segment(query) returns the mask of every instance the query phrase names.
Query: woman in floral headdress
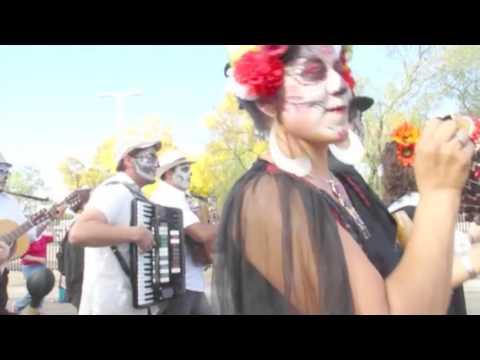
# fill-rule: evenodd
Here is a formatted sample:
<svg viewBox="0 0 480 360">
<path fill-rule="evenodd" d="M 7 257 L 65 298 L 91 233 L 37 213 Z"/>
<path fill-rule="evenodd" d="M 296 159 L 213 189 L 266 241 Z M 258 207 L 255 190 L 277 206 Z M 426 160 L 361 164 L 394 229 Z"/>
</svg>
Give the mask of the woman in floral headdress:
<svg viewBox="0 0 480 360">
<path fill-rule="evenodd" d="M 385 145 L 381 158 L 383 194 L 385 202 L 399 225 L 398 239 L 401 247 L 405 248 L 410 236 L 410 231 L 412 227 L 416 209 L 419 203 L 420 199 L 416 184 L 413 166 L 415 158 L 415 147 L 420 135 L 419 128 L 408 122 L 404 122 L 395 129 L 392 134 L 392 140 Z M 462 283 L 470 278 L 469 277 L 462 260 L 462 256 L 470 257 L 471 266 L 478 269 L 480 265 L 480 258 L 479 227 L 475 224 L 471 224 L 465 233 L 455 229 L 454 244 L 454 257 L 452 277 L 452 284 L 454 289 L 448 311 L 448 315 L 466 315 L 467 311 Z"/>
<path fill-rule="evenodd" d="M 414 230 L 404 255 L 394 251 L 394 238 L 371 241 L 379 232 L 372 233 L 358 213 L 371 205 L 355 182 L 334 176 L 328 168 L 328 145 L 345 141 L 349 133 L 344 120 L 349 114 L 351 97 L 349 73 L 342 47 L 330 45 L 267 45 L 231 48 L 232 88 L 259 130 L 269 134 L 269 149 L 235 185 L 224 207 L 214 268 L 214 298 L 218 303 L 221 313 L 246 314 L 403 314 L 408 313 L 441 314 L 446 313 L 450 297 L 450 281 L 452 273 L 452 239 L 461 190 L 466 179 L 474 148 L 466 133 L 460 131 L 456 121 L 442 122 L 433 119 L 428 123 L 416 152 L 417 183 L 423 200 L 418 207 Z M 432 223 L 439 234 L 432 233 Z M 390 246 L 377 245 L 390 241 Z"/>
</svg>

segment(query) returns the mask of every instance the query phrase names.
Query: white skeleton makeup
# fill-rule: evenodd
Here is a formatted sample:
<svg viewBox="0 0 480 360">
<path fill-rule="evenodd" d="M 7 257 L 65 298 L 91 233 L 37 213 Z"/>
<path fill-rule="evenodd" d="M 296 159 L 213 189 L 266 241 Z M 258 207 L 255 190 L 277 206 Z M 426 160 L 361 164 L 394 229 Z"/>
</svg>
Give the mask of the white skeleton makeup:
<svg viewBox="0 0 480 360">
<path fill-rule="evenodd" d="M 323 128 L 334 134 L 338 141 L 342 141 L 347 135 L 348 129 L 345 125 L 345 118 L 348 118 L 348 112 L 351 95 L 341 77 L 341 62 L 333 46 L 321 45 L 303 47 L 299 58 L 286 66 L 285 71 L 286 72 L 284 85 L 285 97 L 285 110 L 289 112 L 303 112 L 305 115 L 316 118 L 313 127 L 317 129 Z"/>
<path fill-rule="evenodd" d="M 10 172 L 9 170 L 11 166 L 5 163 L 0 163 L 0 191 L 2 191 L 5 189 L 6 185 Z"/>
<path fill-rule="evenodd" d="M 331 45 L 311 45 L 302 47 L 298 58 L 294 60 L 285 67 L 285 75 L 283 91 L 285 104 L 282 110 L 282 122 L 287 131 L 299 139 L 312 142 L 339 143 L 348 138 L 350 128 L 348 122 L 350 101 L 352 96 L 341 76 L 342 65 L 336 48 Z M 309 158 L 303 157 L 293 159 L 286 157 L 278 147 L 275 132 L 275 128 L 273 125 L 270 136 L 270 150 L 273 159 L 277 166 L 298 176 L 307 176 L 311 170 L 311 164 Z"/>
<path fill-rule="evenodd" d="M 329 146 L 330 150 L 336 158 L 346 164 L 355 165 L 361 163 L 366 153 L 363 143 L 365 132 L 365 128 L 362 119 L 362 111 L 355 106 L 351 106 L 348 121 L 350 128 L 348 133 L 348 137 L 344 142 L 336 144 L 330 144 Z"/>
<path fill-rule="evenodd" d="M 190 186 L 191 174 L 191 169 L 190 164 L 182 164 L 177 166 L 176 166 L 173 171 L 173 175 L 172 179 L 175 186 L 183 191 L 187 191 L 188 190 Z"/>
<path fill-rule="evenodd" d="M 134 158 L 134 163 L 135 169 L 139 176 L 150 183 L 154 183 L 155 179 L 156 171 L 159 166 L 158 159 L 154 147 L 140 151 Z"/>
</svg>

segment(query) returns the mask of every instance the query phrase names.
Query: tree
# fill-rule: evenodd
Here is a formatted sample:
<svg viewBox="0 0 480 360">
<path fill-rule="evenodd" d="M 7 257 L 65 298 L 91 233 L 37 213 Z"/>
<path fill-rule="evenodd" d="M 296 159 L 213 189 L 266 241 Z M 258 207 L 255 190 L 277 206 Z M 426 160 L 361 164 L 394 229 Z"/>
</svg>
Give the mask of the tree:
<svg viewBox="0 0 480 360">
<path fill-rule="evenodd" d="M 23 168 L 17 169 L 12 171 L 9 177 L 8 184 L 8 190 L 11 191 L 29 195 L 35 195 L 37 192 L 46 190 L 46 185 L 42 178 L 39 170 L 33 167 L 28 166 Z"/>
<path fill-rule="evenodd" d="M 192 167 L 192 179 L 191 192 L 206 197 L 215 197 L 217 201 L 217 206 L 221 208 L 226 197 L 234 183 L 242 174 L 246 172 L 256 158 L 266 150 L 266 143 L 255 135 L 253 122 L 245 111 L 239 109 L 237 101 L 233 94 L 226 94 L 225 98 L 215 111 L 204 119 L 204 124 L 211 130 L 212 140 L 206 145 L 206 151 Z"/>
<path fill-rule="evenodd" d="M 377 98 L 375 107 L 365 115 L 365 121 L 367 130 L 366 145 L 367 152 L 366 161 L 370 169 L 367 181 L 376 191 L 380 192 L 380 181 L 377 171 L 381 153 L 385 143 L 390 140 L 389 135 L 393 127 L 401 120 L 413 121 L 417 126 L 422 127 L 425 120 L 435 116 L 447 115 L 438 112 L 439 105 L 452 101 L 456 104 L 459 112 L 480 116 L 480 46 L 476 45 L 468 46 L 462 45 L 450 46 L 412 45 L 410 46 L 388 46 L 389 55 L 400 64 L 400 71 L 399 76 L 392 75 L 392 81 L 384 88 L 383 97 Z"/>
<path fill-rule="evenodd" d="M 441 57 L 441 63 L 439 73 L 439 80 L 440 86 L 443 86 L 443 91 L 444 95 L 455 101 L 459 107 L 461 112 L 471 114 L 480 115 L 480 45 L 474 45 L 468 46 L 464 45 L 459 45 L 446 47 Z"/>
<path fill-rule="evenodd" d="M 115 153 L 117 145 L 124 137 L 133 136 L 143 139 L 147 141 L 160 139 L 163 143 L 159 153 L 170 150 L 174 147 L 170 129 L 162 127 L 158 116 L 150 116 L 145 118 L 141 126 L 134 128 L 128 128 L 124 129 L 118 134 L 103 141 L 98 147 L 91 165 L 87 166 L 81 163 L 78 159 L 72 158 L 65 159 L 60 165 L 59 169 L 64 177 L 65 184 L 72 190 L 86 186 L 93 188 L 108 178 L 114 175 L 116 171 L 115 157 Z M 144 188 L 144 192 L 149 195 L 156 189 L 157 183 Z"/>
<path fill-rule="evenodd" d="M 75 190 L 80 188 L 82 184 L 82 177 L 86 170 L 85 165 L 81 161 L 77 159 L 72 157 L 68 157 L 60 163 L 59 167 L 59 171 L 62 173 L 64 180 L 65 185 L 67 186 L 69 190 Z"/>
<path fill-rule="evenodd" d="M 30 195 L 42 197 L 47 189 L 46 185 L 42 178 L 40 171 L 36 168 L 27 166 L 27 167 L 16 169 L 12 171 L 9 177 L 7 185 L 7 190 L 12 192 L 26 195 Z M 38 201 L 21 197 L 16 197 L 26 213 L 31 213 L 37 210 L 40 204 Z"/>
<path fill-rule="evenodd" d="M 375 106 L 365 114 L 364 119 L 366 130 L 365 146 L 366 150 L 366 156 L 365 160 L 368 167 L 367 182 L 377 193 L 381 194 L 380 178 L 377 170 L 380 163 L 381 154 L 386 142 L 390 141 L 391 130 L 402 121 L 411 121 L 420 126 L 439 102 L 441 90 L 438 80 L 438 71 L 441 65 L 441 55 L 444 47 L 425 45 L 410 45 L 408 46 L 389 46 L 388 51 L 391 58 L 400 64 L 400 71 L 399 76 L 395 76 L 386 86 L 381 97 L 377 98 Z M 363 85 L 366 81 L 361 81 Z"/>
</svg>

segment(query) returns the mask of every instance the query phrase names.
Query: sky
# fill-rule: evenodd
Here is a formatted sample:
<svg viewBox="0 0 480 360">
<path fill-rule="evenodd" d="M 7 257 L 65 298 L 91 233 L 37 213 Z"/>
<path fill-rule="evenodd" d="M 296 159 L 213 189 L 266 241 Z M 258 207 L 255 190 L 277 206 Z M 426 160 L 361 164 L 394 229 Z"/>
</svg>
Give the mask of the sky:
<svg viewBox="0 0 480 360">
<path fill-rule="evenodd" d="M 116 92 L 141 91 L 143 95 L 127 98 L 125 104 L 125 125 L 129 127 L 140 125 L 145 117 L 151 115 L 159 116 L 163 125 L 172 128 L 173 139 L 180 149 L 188 153 L 200 153 L 209 140 L 209 133 L 202 123 L 204 116 L 215 109 L 224 97 L 226 86 L 223 70 L 227 60 L 226 48 L 221 45 L 214 45 L 98 46 L 41 46 L 0 46 L 0 151 L 15 167 L 32 166 L 40 169 L 45 182 L 53 191 L 53 199 L 57 198 L 65 192 L 61 175 L 57 169 L 61 160 L 69 156 L 74 156 L 89 165 L 97 146 L 114 134 L 116 123 L 115 103 L 113 98 L 104 98 L 97 96 L 104 92 Z M 359 74 L 368 79 L 367 95 L 373 95 L 398 74 L 399 64 L 387 56 L 384 46 L 363 45 L 355 47 L 351 66 L 354 74 Z"/>
</svg>

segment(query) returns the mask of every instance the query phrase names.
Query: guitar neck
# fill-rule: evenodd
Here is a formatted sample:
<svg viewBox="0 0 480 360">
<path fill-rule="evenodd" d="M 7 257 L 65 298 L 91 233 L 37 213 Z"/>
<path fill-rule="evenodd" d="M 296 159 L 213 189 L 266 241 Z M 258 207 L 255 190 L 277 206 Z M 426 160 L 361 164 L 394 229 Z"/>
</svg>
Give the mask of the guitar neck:
<svg viewBox="0 0 480 360">
<path fill-rule="evenodd" d="M 10 247 L 15 244 L 16 240 L 26 233 L 35 226 L 29 219 L 28 221 L 27 221 L 8 233 L 1 236 L 0 237 L 0 241 L 4 242 Z"/>
</svg>

